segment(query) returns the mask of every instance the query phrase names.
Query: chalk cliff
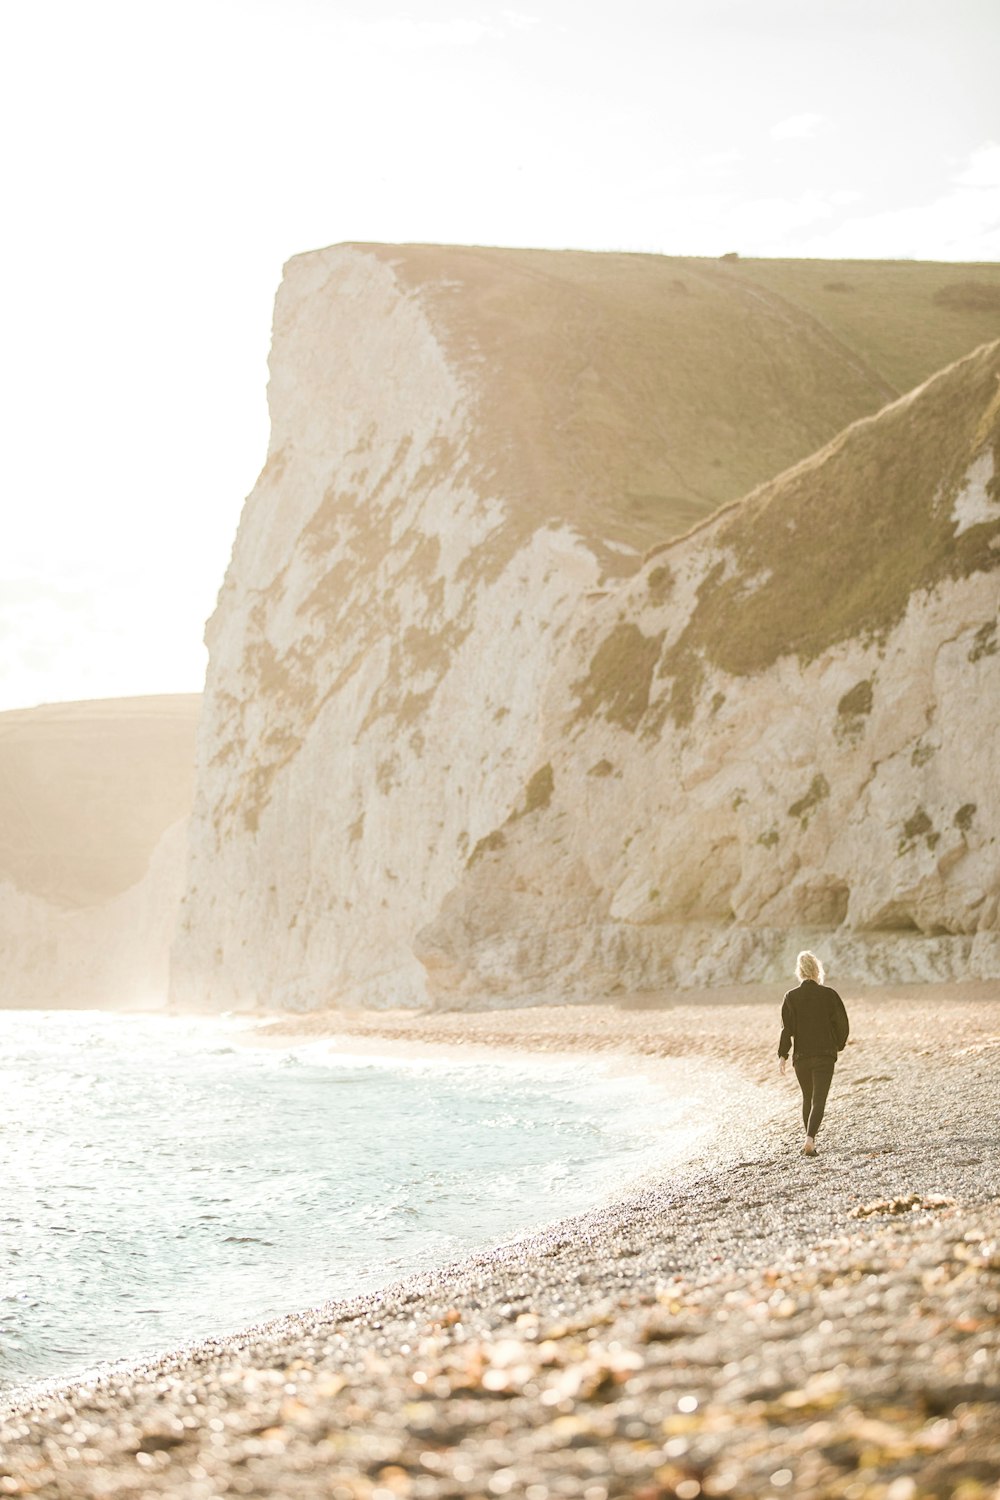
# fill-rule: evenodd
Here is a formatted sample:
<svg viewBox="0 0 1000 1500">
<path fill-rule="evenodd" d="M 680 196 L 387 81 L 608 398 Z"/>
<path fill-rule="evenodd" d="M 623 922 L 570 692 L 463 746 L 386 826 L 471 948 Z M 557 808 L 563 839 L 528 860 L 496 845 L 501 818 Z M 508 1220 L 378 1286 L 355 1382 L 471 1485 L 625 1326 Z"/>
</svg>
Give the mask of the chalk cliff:
<svg viewBox="0 0 1000 1500">
<path fill-rule="evenodd" d="M 187 818 L 193 795 L 199 694 L 57 704 L 0 714 L 0 1005 L 143 1006 L 165 1004 L 170 943 L 184 886 Z"/>
<path fill-rule="evenodd" d="M 1000 536 L 1000 345 L 994 343 L 961 362 L 681 540 L 654 552 L 634 578 L 578 613 L 575 633 L 546 686 L 535 805 L 521 804 L 482 840 L 440 913 L 415 939 L 436 1000 L 590 993 L 787 976 L 804 941 L 822 950 L 836 974 L 874 982 L 1000 976 L 1000 803 L 998 599 Z"/>
<path fill-rule="evenodd" d="M 805 454 L 892 394 L 881 375 L 812 320 L 736 282 L 651 258 L 344 246 L 291 261 L 276 304 L 269 396 L 273 431 L 267 463 L 244 514 L 213 620 L 187 884 L 170 973 L 173 999 L 194 1006 L 444 1003 L 593 994 L 679 982 L 765 976 L 800 931 L 817 930 L 863 976 L 889 963 L 938 972 L 996 967 L 996 770 L 987 723 L 970 724 L 969 701 L 995 702 L 996 348 L 982 352 L 640 565 L 644 551 Z"/>
</svg>

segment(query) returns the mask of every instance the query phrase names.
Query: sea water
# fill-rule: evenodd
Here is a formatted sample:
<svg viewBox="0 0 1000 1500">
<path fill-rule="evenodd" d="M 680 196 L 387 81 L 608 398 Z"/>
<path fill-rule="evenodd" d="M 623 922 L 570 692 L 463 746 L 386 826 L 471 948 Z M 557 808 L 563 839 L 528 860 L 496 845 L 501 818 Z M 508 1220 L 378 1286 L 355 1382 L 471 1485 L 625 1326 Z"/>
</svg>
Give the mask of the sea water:
<svg viewBox="0 0 1000 1500">
<path fill-rule="evenodd" d="M 698 1129 L 680 1101 L 651 1082 L 565 1061 L 486 1062 L 345 1055 L 332 1043 L 259 1047 L 247 1046 L 246 1022 L 71 1012 L 3 1012 L 0 1016 L 0 1394 L 18 1385 L 71 1376 L 103 1362 L 142 1357 L 322 1301 L 362 1292 L 590 1206 L 654 1165 Z"/>
</svg>

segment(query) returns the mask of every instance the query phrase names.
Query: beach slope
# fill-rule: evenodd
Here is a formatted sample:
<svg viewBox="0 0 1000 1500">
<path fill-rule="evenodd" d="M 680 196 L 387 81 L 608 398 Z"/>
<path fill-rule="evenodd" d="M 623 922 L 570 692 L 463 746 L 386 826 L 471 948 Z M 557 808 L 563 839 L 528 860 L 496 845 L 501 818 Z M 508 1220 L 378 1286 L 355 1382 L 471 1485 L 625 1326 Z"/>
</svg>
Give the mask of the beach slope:
<svg viewBox="0 0 1000 1500">
<path fill-rule="evenodd" d="M 587 1007 L 470 1016 L 311 1017 L 306 1034 L 352 1033 L 367 1042 L 494 1046 L 613 1052 L 639 1069 L 659 1057 L 688 1057 L 696 1090 L 699 1058 L 728 1067 L 767 1104 L 749 1117 L 719 1109 L 717 1134 L 685 1168 L 576 1219 L 348 1304 L 330 1305 L 185 1351 L 144 1369 L 109 1374 L 16 1407 L 0 1426 L 0 1493 L 74 1500 L 161 1495 L 198 1500 L 225 1494 L 359 1500 L 587 1496 L 591 1499 L 816 1494 L 853 1500 L 992 1495 L 1000 1461 L 1000 1166 L 995 1148 L 1000 1001 L 995 985 L 846 994 L 855 1036 L 838 1069 L 817 1160 L 800 1158 L 795 1084 L 775 1077 L 776 997 L 737 990 L 703 1003 L 627 1012 Z"/>
</svg>

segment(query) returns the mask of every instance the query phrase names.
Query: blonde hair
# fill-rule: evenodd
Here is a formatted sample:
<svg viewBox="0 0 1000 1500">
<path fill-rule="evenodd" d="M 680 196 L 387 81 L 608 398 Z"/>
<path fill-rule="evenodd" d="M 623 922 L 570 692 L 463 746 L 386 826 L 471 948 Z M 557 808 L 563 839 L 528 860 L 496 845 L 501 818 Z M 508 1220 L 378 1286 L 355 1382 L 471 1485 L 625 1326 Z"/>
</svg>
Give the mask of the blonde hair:
<svg viewBox="0 0 1000 1500">
<path fill-rule="evenodd" d="M 799 953 L 796 964 L 796 975 L 800 981 L 812 980 L 822 985 L 825 977 L 824 967 L 821 961 L 810 951 L 804 951 Z"/>
</svg>

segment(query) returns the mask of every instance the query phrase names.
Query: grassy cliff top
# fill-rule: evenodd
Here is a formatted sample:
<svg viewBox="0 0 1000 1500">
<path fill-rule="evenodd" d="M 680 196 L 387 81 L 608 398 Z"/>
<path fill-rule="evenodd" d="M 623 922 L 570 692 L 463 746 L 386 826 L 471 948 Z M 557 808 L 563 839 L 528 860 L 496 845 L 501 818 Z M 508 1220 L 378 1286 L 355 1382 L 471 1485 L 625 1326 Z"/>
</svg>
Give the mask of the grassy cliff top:
<svg viewBox="0 0 1000 1500">
<path fill-rule="evenodd" d="M 731 506 L 705 528 L 715 544 L 730 556 L 705 579 L 685 632 L 658 665 L 659 675 L 673 678 L 669 711 L 681 722 L 691 717 L 703 662 L 709 659 L 736 676 L 761 672 L 786 653 L 808 661 L 840 641 L 856 637 L 877 640 L 901 619 L 912 595 L 949 579 L 1000 568 L 1000 341 L 977 350 L 875 416 L 854 424 L 818 453 Z M 647 561 L 648 579 L 669 566 L 671 545 Z M 983 621 L 981 651 L 997 650 L 995 621 Z"/>
<path fill-rule="evenodd" d="M 895 261 L 744 260 L 725 264 L 730 275 L 785 299 L 818 320 L 873 368 L 901 395 L 985 342 L 1000 337 L 1000 265 L 993 263 L 966 264 Z"/>
<path fill-rule="evenodd" d="M 424 246 L 360 246 L 391 266 L 402 284 L 417 295 L 478 399 L 477 430 L 470 447 L 472 465 L 531 521 L 568 519 L 588 535 L 646 550 L 813 453 L 838 433 L 1000 331 L 1000 267 L 889 262 L 751 261 L 660 257 L 651 255 Z"/>
</svg>

